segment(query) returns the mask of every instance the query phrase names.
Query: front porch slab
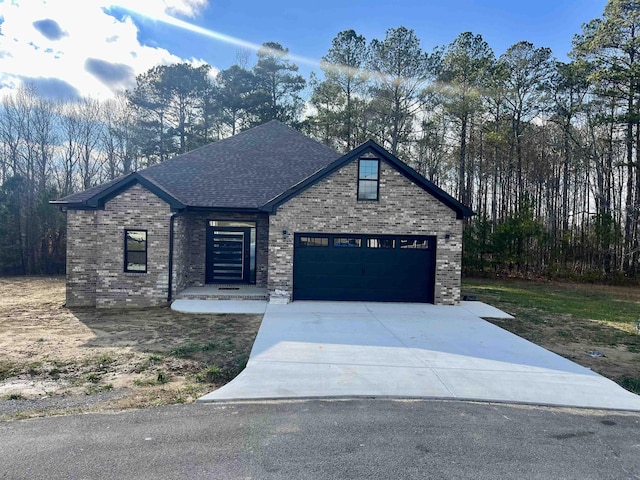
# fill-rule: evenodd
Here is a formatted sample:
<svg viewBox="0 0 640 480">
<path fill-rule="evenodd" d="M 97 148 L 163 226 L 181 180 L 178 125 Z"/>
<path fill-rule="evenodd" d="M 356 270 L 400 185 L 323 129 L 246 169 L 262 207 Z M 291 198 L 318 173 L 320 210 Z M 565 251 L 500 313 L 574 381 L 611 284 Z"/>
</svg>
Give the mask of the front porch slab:
<svg viewBox="0 0 640 480">
<path fill-rule="evenodd" d="M 203 314 L 264 314 L 267 306 L 267 301 L 261 300 L 208 300 L 186 299 L 180 299 L 173 302 L 171 306 L 172 310 L 184 313 Z"/>
</svg>

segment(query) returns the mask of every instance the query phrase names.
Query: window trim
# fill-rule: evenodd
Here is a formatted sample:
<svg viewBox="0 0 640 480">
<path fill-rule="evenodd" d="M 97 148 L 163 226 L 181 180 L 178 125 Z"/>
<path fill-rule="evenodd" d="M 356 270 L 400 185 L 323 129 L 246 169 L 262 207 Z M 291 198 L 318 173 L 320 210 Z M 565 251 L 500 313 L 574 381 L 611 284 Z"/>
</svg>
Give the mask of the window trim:
<svg viewBox="0 0 640 480">
<path fill-rule="evenodd" d="M 124 262 L 123 269 L 124 273 L 136 273 L 140 274 L 147 273 L 148 269 L 148 250 L 149 246 L 148 237 L 148 230 L 144 229 L 125 228 L 123 238 L 124 236 Z M 127 236 L 128 232 L 144 232 L 145 236 L 145 244 L 144 255 L 145 261 L 144 266 L 144 270 L 130 270 L 128 267 L 128 255 L 130 251 L 127 245 Z M 135 250 L 131 250 L 132 252 Z"/>
<path fill-rule="evenodd" d="M 381 163 L 379 158 L 358 158 L 357 184 L 357 201 L 371 202 L 375 202 L 379 201 L 380 195 L 380 171 Z M 361 165 L 363 161 L 377 161 L 377 177 L 375 180 L 371 179 L 361 179 Z M 361 198 L 360 193 L 360 182 L 366 182 L 371 183 L 375 182 L 376 186 L 376 195 L 375 199 L 365 198 Z"/>
</svg>

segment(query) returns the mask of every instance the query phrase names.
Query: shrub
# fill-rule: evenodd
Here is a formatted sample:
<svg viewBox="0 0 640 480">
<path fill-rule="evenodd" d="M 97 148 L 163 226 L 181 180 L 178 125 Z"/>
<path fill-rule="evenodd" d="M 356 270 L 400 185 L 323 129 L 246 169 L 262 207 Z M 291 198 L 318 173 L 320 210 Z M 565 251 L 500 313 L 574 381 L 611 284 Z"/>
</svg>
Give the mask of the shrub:
<svg viewBox="0 0 640 480">
<path fill-rule="evenodd" d="M 157 379 L 156 379 L 159 384 L 164 384 L 169 382 L 169 375 L 166 373 L 162 371 L 159 371 L 157 375 Z"/>
</svg>

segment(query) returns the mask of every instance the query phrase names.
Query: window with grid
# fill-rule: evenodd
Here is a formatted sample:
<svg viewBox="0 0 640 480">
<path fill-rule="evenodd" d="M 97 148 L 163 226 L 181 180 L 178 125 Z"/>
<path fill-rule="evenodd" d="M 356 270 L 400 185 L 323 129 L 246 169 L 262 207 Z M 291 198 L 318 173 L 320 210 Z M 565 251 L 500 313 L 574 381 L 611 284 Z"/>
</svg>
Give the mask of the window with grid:
<svg viewBox="0 0 640 480">
<path fill-rule="evenodd" d="M 359 159 L 358 178 L 358 200 L 374 201 L 378 200 L 379 192 L 379 159 Z"/>
</svg>

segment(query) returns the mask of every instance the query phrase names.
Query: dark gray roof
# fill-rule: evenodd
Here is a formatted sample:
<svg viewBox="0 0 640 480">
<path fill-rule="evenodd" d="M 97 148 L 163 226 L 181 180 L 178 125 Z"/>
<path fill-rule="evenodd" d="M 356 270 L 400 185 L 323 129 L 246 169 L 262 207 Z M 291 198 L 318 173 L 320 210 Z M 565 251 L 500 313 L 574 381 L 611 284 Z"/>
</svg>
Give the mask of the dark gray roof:
<svg viewBox="0 0 640 480">
<path fill-rule="evenodd" d="M 338 152 L 274 120 L 231 137 L 178 156 L 159 164 L 137 172 L 136 178 L 142 177 L 183 205 L 190 207 L 236 208 L 257 209 L 332 162 L 341 156 Z M 56 204 L 80 206 L 91 199 L 107 191 L 119 182 L 126 181 L 126 176 L 106 184 L 60 199 Z"/>
<path fill-rule="evenodd" d="M 69 195 L 59 200 L 50 203 L 61 204 L 71 204 L 82 203 L 99 194 L 108 188 L 114 185 L 123 180 L 126 176 L 122 176 L 108 182 L 88 189 L 84 191 Z"/>
</svg>

